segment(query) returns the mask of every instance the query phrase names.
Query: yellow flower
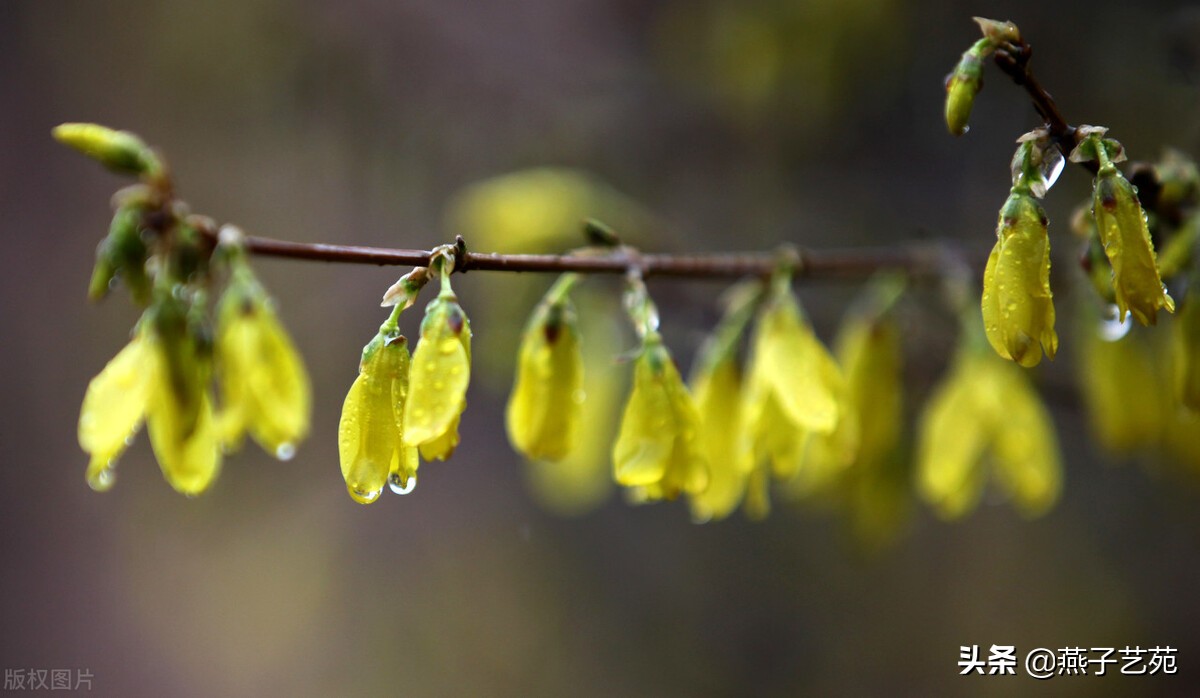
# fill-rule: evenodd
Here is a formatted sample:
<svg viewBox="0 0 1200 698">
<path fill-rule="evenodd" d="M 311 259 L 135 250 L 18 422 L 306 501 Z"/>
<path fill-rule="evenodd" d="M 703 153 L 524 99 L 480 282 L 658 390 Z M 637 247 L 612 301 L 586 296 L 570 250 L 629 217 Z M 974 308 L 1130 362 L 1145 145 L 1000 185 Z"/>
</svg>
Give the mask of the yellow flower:
<svg viewBox="0 0 1200 698">
<path fill-rule="evenodd" d="M 148 312 L 153 350 L 160 353 L 158 376 L 152 378 L 147 414 L 147 429 L 155 455 L 167 481 L 179 492 L 191 496 L 201 493 L 215 480 L 221 465 L 221 443 L 209 390 L 212 371 L 212 346 L 202 313 L 205 306 L 201 292 L 185 293 L 181 287 L 158 298 Z"/>
<path fill-rule="evenodd" d="M 1169 312 L 1174 312 L 1174 303 L 1162 283 L 1145 215 L 1132 186 L 1116 168 L 1106 155 L 1102 155 L 1100 168 L 1096 178 L 1093 193 L 1093 214 L 1104 249 L 1112 267 L 1115 298 L 1122 321 L 1129 312 L 1143 325 L 1156 324 L 1158 310 L 1163 307 Z M 1098 141 L 1094 146 L 1096 151 L 1103 153 L 1106 147 Z"/>
<path fill-rule="evenodd" d="M 531 493 L 539 503 L 555 513 L 569 516 L 586 514 L 600 506 L 613 490 L 611 447 L 616 438 L 621 402 L 625 396 L 627 379 L 612 358 L 622 351 L 612 300 L 602 293 L 583 291 L 573 299 L 579 310 L 580 336 L 589 338 L 581 347 L 584 365 L 583 387 L 586 397 L 581 406 L 576 444 L 566 456 L 556 462 L 525 460 L 524 474 Z"/>
<path fill-rule="evenodd" d="M 159 353 L 151 347 L 152 341 L 142 331 L 138 331 L 128 345 L 119 352 L 89 384 L 82 405 L 78 428 L 79 444 L 91 455 L 86 475 L 89 486 L 98 491 L 105 491 L 111 487 L 115 479 L 112 469 L 116 460 L 124 451 L 144 419 L 153 381 L 159 376 Z"/>
<path fill-rule="evenodd" d="M 1130 453 L 1156 444 L 1173 411 L 1164 398 L 1173 394 L 1149 338 L 1135 328 L 1123 336 L 1114 340 L 1103 337 L 1100 324 L 1090 324 L 1082 340 L 1081 387 L 1094 435 L 1107 450 L 1117 453 Z"/>
<path fill-rule="evenodd" d="M 740 504 L 744 496 L 751 463 L 747 453 L 743 451 L 744 441 L 736 428 L 741 420 L 742 380 L 735 353 L 731 352 L 714 364 L 703 360 L 691 383 L 700 421 L 698 447 L 708 461 L 710 473 L 708 488 L 691 496 L 690 501 L 693 517 L 699 521 L 724 519 Z"/>
<path fill-rule="evenodd" d="M 706 462 L 698 447 L 699 416 L 669 353 L 656 332 L 651 332 L 645 338 L 642 350 L 635 362 L 633 389 L 625 408 L 618 436 L 613 448 L 614 475 L 619 485 L 634 488 L 635 497 L 645 500 L 673 499 L 683 492 L 694 494 L 701 492 L 708 486 L 709 474 Z"/>
<path fill-rule="evenodd" d="M 766 458 L 770 460 L 775 477 L 786 480 L 796 476 L 802 465 L 808 438 L 815 434 L 832 435 L 845 415 L 846 386 L 840 368 L 801 315 L 800 309 L 785 280 L 782 285 L 777 282 L 763 310 L 751 341 L 752 349 L 747 390 L 742 416 L 743 434 L 752 440 L 755 460 Z"/>
<path fill-rule="evenodd" d="M 269 453 L 286 460 L 294 453 L 295 444 L 307 436 L 311 411 L 311 388 L 303 362 L 286 331 L 280 323 L 265 292 L 254 278 L 247 266 L 238 268 L 217 309 L 216 348 L 219 379 L 223 401 L 223 438 L 227 445 L 238 445 L 246 431 Z"/>
<path fill-rule="evenodd" d="M 1035 366 L 1041 361 L 1043 350 L 1050 359 L 1055 357 L 1058 341 L 1054 328 L 1055 317 L 1049 280 L 1050 264 L 1046 216 L 1038 202 L 1026 191 L 1014 190 L 1000 211 L 997 227 L 997 242 L 989 258 L 985 272 L 982 310 L 987 339 L 999 355 L 1027 367 Z"/>
<path fill-rule="evenodd" d="M 515 448 L 529 459 L 559 461 L 570 452 L 575 444 L 579 426 L 583 393 L 583 359 L 574 311 L 564 292 L 556 286 L 535 309 L 522 337 L 514 386 L 507 408 L 506 418 L 509 437 Z"/>
<path fill-rule="evenodd" d="M 1056 500 L 1060 490 L 1062 473 L 1056 438 L 1050 417 L 1022 371 L 975 347 L 966 347 L 960 354 L 950 374 L 929 399 L 919 426 L 918 483 L 920 493 L 944 519 L 960 517 L 974 507 L 988 481 L 988 460 L 998 485 L 1005 490 L 1024 514 L 1032 516 L 1045 512 Z"/>
<path fill-rule="evenodd" d="M 410 358 L 405 337 L 386 327 L 364 348 L 359 373 L 346 396 L 339 425 L 339 455 L 342 473 L 350 496 L 357 502 L 368 504 L 376 500 L 387 483 L 410 488 L 410 481 L 415 478 L 418 464 L 417 449 L 403 442 L 402 417 L 407 397 Z"/>
<path fill-rule="evenodd" d="M 444 279 L 442 291 L 428 306 L 420 328 L 420 340 L 412 357 L 411 390 L 403 412 L 403 438 L 406 445 L 420 447 L 422 457 L 428 460 L 444 460 L 452 454 L 458 443 L 458 425 L 460 417 L 466 406 L 465 396 L 470 376 L 470 323 Z"/>
</svg>

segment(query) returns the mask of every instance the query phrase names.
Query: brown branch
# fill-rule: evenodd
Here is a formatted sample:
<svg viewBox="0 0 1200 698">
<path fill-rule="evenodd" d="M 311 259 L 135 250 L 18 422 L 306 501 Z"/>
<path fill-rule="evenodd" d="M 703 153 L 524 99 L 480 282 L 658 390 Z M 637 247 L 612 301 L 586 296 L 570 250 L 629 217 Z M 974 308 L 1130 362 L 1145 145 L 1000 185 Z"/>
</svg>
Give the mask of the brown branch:
<svg viewBox="0 0 1200 698">
<path fill-rule="evenodd" d="M 1008 42 L 997 49 L 993 56 L 994 64 L 1017 85 L 1025 89 L 1035 109 L 1042 118 L 1049 135 L 1065 158 L 1069 158 L 1071 152 L 1076 146 L 1076 128 L 1066 121 L 1053 98 L 1041 85 L 1033 73 L 1030 64 L 1032 53 L 1032 46 L 1022 39 L 1015 42 Z M 1098 171 L 1098 163 L 1090 160 L 1078 163 L 1094 174 Z"/>
<path fill-rule="evenodd" d="M 784 258 L 778 254 L 717 254 L 695 255 L 642 254 L 621 248 L 602 256 L 511 254 L 462 252 L 455 271 L 566 272 L 623 274 L 635 269 L 647 277 L 728 278 L 769 276 Z M 961 259 L 960 251 L 945 244 L 920 246 L 813 251 L 800 249 L 795 257 L 797 278 L 862 279 L 882 270 L 901 270 L 916 278 L 940 275 L 951 261 Z M 261 256 L 343 263 L 403 266 L 428 266 L 432 251 L 292 242 L 247 235 L 244 246 L 248 252 Z"/>
</svg>

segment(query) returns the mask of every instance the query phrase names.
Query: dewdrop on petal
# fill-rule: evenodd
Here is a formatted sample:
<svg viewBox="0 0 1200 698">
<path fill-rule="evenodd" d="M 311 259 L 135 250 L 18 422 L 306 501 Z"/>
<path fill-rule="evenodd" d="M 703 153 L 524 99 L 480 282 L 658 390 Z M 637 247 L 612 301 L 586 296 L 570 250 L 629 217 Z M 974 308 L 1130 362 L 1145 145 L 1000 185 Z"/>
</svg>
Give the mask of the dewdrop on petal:
<svg viewBox="0 0 1200 698">
<path fill-rule="evenodd" d="M 367 504 L 374 502 L 391 479 L 403 484 L 415 477 L 416 462 L 414 449 L 403 444 L 400 417 L 406 395 L 410 359 L 405 338 L 387 324 L 364 348 L 359 371 L 344 401 L 338 432 L 339 458 L 343 477 L 350 495 L 357 502 Z"/>
<path fill-rule="evenodd" d="M 1055 316 L 1049 280 L 1050 264 L 1046 215 L 1036 200 L 1027 190 L 1015 188 L 1000 212 L 997 227 L 997 242 L 988 259 L 983 282 L 982 309 L 985 331 L 989 342 L 999 355 L 1027 367 L 1039 365 L 1043 353 L 1052 360 L 1057 352 L 1058 338 L 1054 330 Z"/>
</svg>

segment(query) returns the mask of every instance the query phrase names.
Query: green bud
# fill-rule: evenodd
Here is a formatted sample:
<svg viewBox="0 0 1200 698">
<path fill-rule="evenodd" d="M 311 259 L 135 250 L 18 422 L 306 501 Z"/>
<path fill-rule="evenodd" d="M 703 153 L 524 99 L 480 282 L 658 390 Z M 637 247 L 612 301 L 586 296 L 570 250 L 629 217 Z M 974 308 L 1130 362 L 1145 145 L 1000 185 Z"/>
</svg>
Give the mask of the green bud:
<svg viewBox="0 0 1200 698">
<path fill-rule="evenodd" d="M 141 237 L 140 228 L 143 211 L 135 204 L 119 207 L 110 225 L 109 233 L 97 248 L 97 258 L 89 288 L 89 298 L 94 301 L 102 299 L 106 296 L 114 277 L 120 276 L 130 291 L 136 303 L 144 306 L 150 301 L 151 283 L 145 271 L 148 249 Z"/>
<path fill-rule="evenodd" d="M 949 131 L 952 135 L 959 136 L 968 131 L 968 123 L 974 100 L 982 86 L 983 61 L 993 49 L 992 43 L 986 38 L 978 41 L 962 55 L 953 72 L 947 77 L 946 84 L 945 120 Z"/>
<path fill-rule="evenodd" d="M 137 136 L 129 132 L 114 130 L 97 124 L 83 123 L 65 123 L 54 128 L 52 133 L 55 139 L 100 162 L 108 168 L 117 172 L 140 175 L 153 176 L 159 174 L 162 169 L 160 161 L 151 148 Z"/>
</svg>

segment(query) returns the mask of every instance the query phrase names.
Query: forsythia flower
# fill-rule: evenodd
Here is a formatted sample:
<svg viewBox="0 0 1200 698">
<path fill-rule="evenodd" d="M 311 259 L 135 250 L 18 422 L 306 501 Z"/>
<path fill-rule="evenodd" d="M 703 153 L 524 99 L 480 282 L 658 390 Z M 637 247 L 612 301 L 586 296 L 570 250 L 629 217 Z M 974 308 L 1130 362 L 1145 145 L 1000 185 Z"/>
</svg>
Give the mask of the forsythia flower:
<svg viewBox="0 0 1200 698">
<path fill-rule="evenodd" d="M 614 474 L 618 483 L 635 489 L 635 495 L 644 500 L 675 499 L 682 491 L 692 495 L 701 492 L 708 486 L 709 476 L 707 464 L 698 444 L 699 416 L 669 353 L 656 332 L 651 332 L 645 338 L 641 352 L 635 361 L 633 389 L 624 411 L 618 437 L 613 448 Z"/>
<path fill-rule="evenodd" d="M 217 309 L 216 345 L 221 393 L 223 400 L 223 438 L 226 444 L 237 445 L 246 431 L 267 451 L 282 459 L 288 459 L 294 451 L 294 445 L 308 434 L 311 409 L 311 388 L 303 362 L 277 317 L 270 300 L 247 266 L 243 262 L 235 268 L 234 276 Z"/>
<path fill-rule="evenodd" d="M 997 242 L 989 257 L 985 272 L 982 311 L 988 341 L 999 355 L 1027 367 L 1036 366 L 1041 360 L 1043 351 L 1052 360 L 1056 354 L 1058 339 L 1054 329 L 1055 316 L 1049 280 L 1050 263 L 1046 216 L 1040 205 L 1027 190 L 1015 189 L 1000 211 L 997 227 Z"/>
<path fill-rule="evenodd" d="M 159 377 L 159 355 L 144 331 L 140 327 L 130 343 L 115 356 L 89 384 L 83 401 L 78 428 L 79 444 L 91 456 L 86 475 L 89 485 L 98 491 L 106 491 L 114 483 L 113 466 L 141 425 L 145 415 L 153 381 Z"/>
<path fill-rule="evenodd" d="M 515 448 L 529 459 L 559 461 L 570 452 L 575 443 L 579 427 L 583 389 L 583 360 L 574 310 L 566 296 L 556 285 L 536 308 L 526 327 L 521 343 L 514 386 L 507 408 L 506 418 L 509 437 Z"/>
<path fill-rule="evenodd" d="M 745 493 L 746 483 L 752 464 L 742 451 L 740 435 L 735 427 L 740 422 L 742 378 L 735 354 L 730 352 L 725 356 L 713 360 L 703 357 L 698 361 L 698 369 L 692 378 L 691 385 L 700 421 L 698 447 L 709 463 L 709 482 L 706 489 L 691 496 L 690 503 L 693 517 L 700 521 L 725 518 L 740 504 Z"/>
<path fill-rule="evenodd" d="M 221 467 L 221 444 L 209 391 L 212 361 L 211 348 L 207 332 L 194 315 L 203 305 L 202 299 L 193 297 L 190 307 L 173 294 L 156 303 L 152 310 L 152 328 L 155 351 L 161 351 L 158 375 L 152 378 L 146 417 L 147 429 L 154 452 L 166 479 L 177 491 L 190 496 L 201 494 L 215 479 Z"/>
<path fill-rule="evenodd" d="M 1118 453 L 1127 453 L 1154 446 L 1158 441 L 1164 426 L 1169 422 L 1172 412 L 1165 399 L 1171 392 L 1149 337 L 1134 330 L 1115 340 L 1106 339 L 1099 331 L 1099 327 L 1088 327 L 1082 342 L 1081 383 L 1083 397 L 1088 409 L 1093 434 L 1106 449 Z"/>
<path fill-rule="evenodd" d="M 470 375 L 470 323 L 444 278 L 442 291 L 427 307 L 420 329 L 420 340 L 412 358 L 411 392 L 403 411 L 403 437 L 405 445 L 418 446 L 424 460 L 444 460 L 452 454 L 459 442 L 458 427 L 460 417 L 466 406 L 465 397 Z"/>
<path fill-rule="evenodd" d="M 918 481 L 920 493 L 944 519 L 956 518 L 968 512 L 977 503 L 989 476 L 984 461 L 990 460 L 996 480 L 1026 515 L 1037 515 L 1047 510 L 1058 497 L 1062 474 L 1057 442 L 1051 419 L 1022 371 L 975 347 L 968 347 L 961 351 L 951 373 L 929 399 L 919 426 Z"/>
<path fill-rule="evenodd" d="M 1169 312 L 1174 312 L 1174 303 L 1163 286 L 1146 217 L 1132 185 L 1113 164 L 1126 158 L 1121 145 L 1114 140 L 1103 138 L 1106 132 L 1103 127 L 1082 126 L 1077 129 L 1083 138 L 1070 155 L 1073 162 L 1096 161 L 1099 167 L 1094 181 L 1092 213 L 1099 237 L 1112 268 L 1112 285 L 1121 320 L 1130 312 L 1143 326 L 1156 324 L 1158 310 L 1163 307 Z"/>
<path fill-rule="evenodd" d="M 909 474 L 899 448 L 903 424 L 902 354 L 899 329 L 889 315 L 874 317 L 854 312 L 844 323 L 837 340 L 837 357 L 845 373 L 850 403 L 854 408 L 860 434 L 857 453 L 851 466 L 846 468 L 840 481 L 842 495 L 858 541 L 878 547 L 895 537 L 909 512 L 911 485 Z"/>
<path fill-rule="evenodd" d="M 754 460 L 770 459 L 775 477 L 788 480 L 798 473 L 802 465 L 808 437 L 814 434 L 832 435 L 845 415 L 846 387 L 841 371 L 832 357 L 803 318 L 796 300 L 787 286 L 777 285 L 763 309 L 751 342 L 752 350 L 746 395 L 742 413 L 743 433 L 753 444 Z"/>
<path fill-rule="evenodd" d="M 407 397 L 410 359 L 405 338 L 393 329 L 382 329 L 364 349 L 359 372 L 346 397 L 339 425 L 339 454 L 342 472 L 350 497 L 364 505 L 375 501 L 387 483 L 409 487 L 418 467 L 417 449 L 404 443 L 402 416 Z"/>
</svg>

